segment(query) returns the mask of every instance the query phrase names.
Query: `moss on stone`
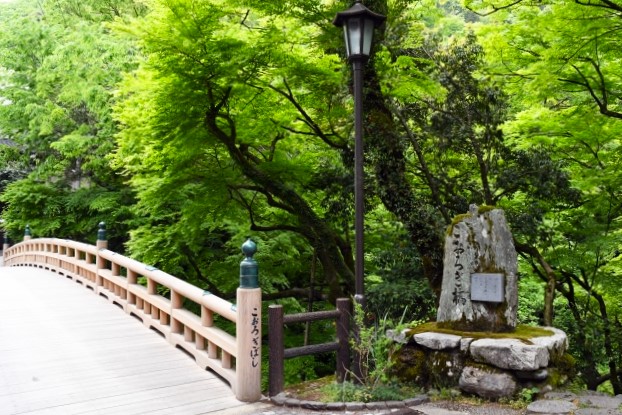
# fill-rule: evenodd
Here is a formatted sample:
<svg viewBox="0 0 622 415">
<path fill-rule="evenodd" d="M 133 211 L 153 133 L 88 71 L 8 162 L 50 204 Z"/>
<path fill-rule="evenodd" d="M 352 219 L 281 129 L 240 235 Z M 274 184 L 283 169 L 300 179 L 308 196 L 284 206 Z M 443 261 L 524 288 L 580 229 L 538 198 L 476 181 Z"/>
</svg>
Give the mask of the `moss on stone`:
<svg viewBox="0 0 622 415">
<path fill-rule="evenodd" d="M 393 366 L 391 369 L 392 374 L 396 375 L 400 379 L 427 385 L 429 376 L 426 353 L 418 347 L 406 346 L 400 349 L 400 352 L 394 355 Z"/>
<path fill-rule="evenodd" d="M 433 332 L 457 335 L 466 338 L 482 339 L 483 338 L 506 339 L 517 339 L 528 343 L 530 338 L 541 337 L 552 336 L 555 334 L 551 331 L 543 328 L 524 325 L 517 326 L 515 330 L 511 332 L 482 332 L 458 330 L 454 328 L 448 327 L 447 322 L 440 323 L 436 322 L 428 322 L 409 330 L 408 335 L 411 336 L 415 334 L 426 332 Z"/>
<path fill-rule="evenodd" d="M 574 357 L 568 353 L 564 353 L 559 356 L 553 356 L 551 361 L 550 366 L 555 367 L 559 371 L 559 375 L 564 381 L 560 383 L 565 383 L 569 379 L 573 379 L 577 374 L 576 361 Z"/>
<path fill-rule="evenodd" d="M 478 207 L 478 214 L 480 215 L 493 210 L 497 209 L 497 207 L 489 205 L 482 205 Z"/>
<path fill-rule="evenodd" d="M 454 227 L 459 223 L 468 218 L 472 217 L 473 216 L 469 213 L 464 213 L 466 214 L 460 214 L 454 217 L 451 224 L 447 227 L 446 235 L 451 236 Z"/>
</svg>

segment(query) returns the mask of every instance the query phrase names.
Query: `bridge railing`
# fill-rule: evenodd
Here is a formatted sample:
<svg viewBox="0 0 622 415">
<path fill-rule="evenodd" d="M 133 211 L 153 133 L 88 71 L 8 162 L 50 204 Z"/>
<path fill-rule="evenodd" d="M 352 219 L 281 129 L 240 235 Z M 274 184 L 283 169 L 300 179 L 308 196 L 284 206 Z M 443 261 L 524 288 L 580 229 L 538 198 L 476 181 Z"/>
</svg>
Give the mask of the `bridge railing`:
<svg viewBox="0 0 622 415">
<path fill-rule="evenodd" d="M 261 291 L 257 285 L 257 266 L 252 256 L 257 248 L 250 239 L 242 246 L 246 257 L 240 268 L 240 287 L 237 291 L 237 305 L 233 304 L 167 273 L 106 249 L 106 240 L 98 239 L 96 246 L 68 240 L 50 238 L 30 239 L 28 230 L 24 241 L 11 247 L 4 246 L 4 266 L 33 266 L 52 271 L 72 279 L 120 307 L 127 313 L 141 320 L 144 325 L 159 332 L 169 343 L 184 350 L 193 357 L 198 365 L 205 369 L 211 369 L 229 382 L 238 400 L 249 402 L 259 400 L 261 396 Z M 214 325 L 214 315 L 220 316 L 236 324 L 236 336 L 232 335 Z M 184 308 L 184 300 L 188 300 L 200 307 L 200 315 Z"/>
</svg>

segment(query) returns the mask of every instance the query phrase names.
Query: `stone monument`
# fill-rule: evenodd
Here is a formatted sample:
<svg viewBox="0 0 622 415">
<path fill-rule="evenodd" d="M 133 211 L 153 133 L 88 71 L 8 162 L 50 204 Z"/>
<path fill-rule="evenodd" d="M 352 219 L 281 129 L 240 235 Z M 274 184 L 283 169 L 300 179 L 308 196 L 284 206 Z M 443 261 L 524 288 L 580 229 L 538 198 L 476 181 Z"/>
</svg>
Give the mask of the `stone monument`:
<svg viewBox="0 0 622 415">
<path fill-rule="evenodd" d="M 448 231 L 445 243 L 443 280 L 437 320 L 400 333 L 386 333 L 389 337 L 403 345 L 394 356 L 394 374 L 400 379 L 415 382 L 427 388 L 458 387 L 461 391 L 491 399 L 513 396 L 524 388 L 536 388 L 540 393 L 562 384 L 574 376 L 573 359 L 565 354 L 568 346 L 566 333 L 554 328 L 517 327 L 518 288 L 517 283 L 517 255 L 513 245 L 513 239 L 502 210 L 488 207 L 479 207 L 472 205 L 468 214 L 458 216 Z"/>
<path fill-rule="evenodd" d="M 443 280 L 437 318 L 440 327 L 466 331 L 511 332 L 516 328 L 518 295 L 517 278 L 517 256 L 513 243 L 513 239 L 502 210 L 471 205 L 469 213 L 462 215 L 456 219 L 449 229 L 445 242 Z"/>
</svg>

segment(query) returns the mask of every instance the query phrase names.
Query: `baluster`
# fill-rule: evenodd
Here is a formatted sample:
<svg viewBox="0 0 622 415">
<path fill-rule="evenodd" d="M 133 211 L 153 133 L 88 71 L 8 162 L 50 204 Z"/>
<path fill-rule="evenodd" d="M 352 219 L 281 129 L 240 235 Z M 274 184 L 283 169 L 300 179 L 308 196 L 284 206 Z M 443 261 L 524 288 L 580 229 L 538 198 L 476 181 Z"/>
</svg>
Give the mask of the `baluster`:
<svg viewBox="0 0 622 415">
<path fill-rule="evenodd" d="M 182 308 L 183 304 L 183 296 L 172 290 L 170 291 L 171 295 L 171 330 L 173 333 L 180 334 L 182 331 L 182 324 L 177 320 L 173 316 L 173 310 Z"/>
<path fill-rule="evenodd" d="M 127 268 L 127 276 L 128 290 L 130 285 L 135 285 L 137 282 L 137 273 Z M 136 294 L 130 292 L 128 296 L 128 300 L 129 304 L 133 305 L 137 305 L 138 301 Z M 120 268 L 118 264 L 113 264 L 113 275 L 120 275 Z"/>
</svg>

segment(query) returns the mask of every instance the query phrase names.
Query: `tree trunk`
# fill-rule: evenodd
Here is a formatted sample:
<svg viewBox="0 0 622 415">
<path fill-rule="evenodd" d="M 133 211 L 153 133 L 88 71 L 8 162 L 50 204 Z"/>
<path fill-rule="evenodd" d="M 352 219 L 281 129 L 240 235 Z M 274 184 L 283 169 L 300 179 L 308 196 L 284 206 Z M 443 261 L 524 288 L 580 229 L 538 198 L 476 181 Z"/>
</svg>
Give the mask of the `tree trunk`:
<svg viewBox="0 0 622 415">
<path fill-rule="evenodd" d="M 385 207 L 391 212 L 405 225 L 411 241 L 417 249 L 421 257 L 425 276 L 438 299 L 440 295 L 442 282 L 444 237 L 442 230 L 445 226 L 441 213 L 430 208 L 427 201 L 419 200 L 406 173 L 406 161 L 403 140 L 398 131 L 396 122 L 382 94 L 375 71 L 371 62 L 366 69 L 366 85 L 365 104 L 366 108 L 365 131 L 365 143 L 368 149 L 368 159 L 374 167 L 378 189 L 378 194 Z"/>
<path fill-rule="evenodd" d="M 611 326 L 608 315 L 606 303 L 601 295 L 592 290 L 591 295 L 598 301 L 600 314 L 603 322 L 604 332 L 604 340 L 605 350 L 609 360 L 608 364 L 610 375 L 610 381 L 613 387 L 614 395 L 622 394 L 622 385 L 619 378 L 617 365 L 612 343 L 612 335 Z"/>
</svg>

